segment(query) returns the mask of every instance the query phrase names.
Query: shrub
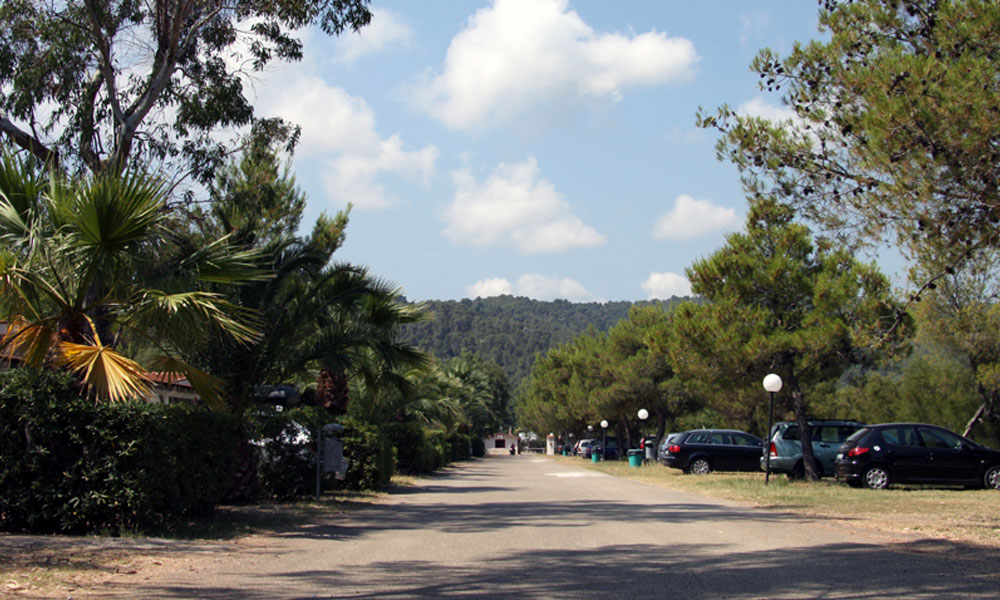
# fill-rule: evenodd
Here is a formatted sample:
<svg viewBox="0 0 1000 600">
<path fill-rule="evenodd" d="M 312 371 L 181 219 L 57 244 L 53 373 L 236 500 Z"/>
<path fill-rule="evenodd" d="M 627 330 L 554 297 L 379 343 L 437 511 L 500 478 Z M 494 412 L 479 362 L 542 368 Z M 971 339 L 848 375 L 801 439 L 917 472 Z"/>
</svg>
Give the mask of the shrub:
<svg viewBox="0 0 1000 600">
<path fill-rule="evenodd" d="M 135 402 L 114 404 L 98 403 L 76 396 L 70 376 L 60 373 L 20 368 L 0 373 L 0 522 L 4 529 L 41 532 L 120 532 L 167 525 L 179 518 L 206 514 L 216 506 L 224 484 L 228 482 L 233 466 L 233 421 L 224 415 L 182 406 L 166 406 Z"/>
<path fill-rule="evenodd" d="M 486 453 L 486 448 L 485 443 L 482 437 L 475 437 L 471 440 L 472 448 L 472 456 L 480 458 L 485 457 Z"/>
<path fill-rule="evenodd" d="M 344 432 L 340 435 L 344 445 L 344 454 L 349 462 L 347 473 L 343 484 L 345 488 L 359 490 L 379 490 L 390 482 L 393 471 L 393 461 L 392 443 L 388 436 L 381 433 L 378 428 L 372 425 L 346 416 L 340 421 L 344 426 Z"/>
<path fill-rule="evenodd" d="M 423 427 L 418 423 L 417 422 L 392 423 L 384 429 L 389 437 L 396 451 L 398 471 L 403 474 L 412 475 L 421 475 L 429 472 L 433 469 L 428 463 L 428 453 L 433 451 L 431 447 L 427 442 Z"/>
<path fill-rule="evenodd" d="M 460 433 L 453 433 L 447 437 L 449 462 L 467 460 L 471 457 L 471 442 L 468 435 Z"/>
<path fill-rule="evenodd" d="M 451 452 L 450 445 L 444 433 L 439 431 L 429 432 L 427 438 L 430 444 L 431 462 L 432 466 L 431 471 L 439 469 L 445 466 L 450 462 Z"/>
</svg>

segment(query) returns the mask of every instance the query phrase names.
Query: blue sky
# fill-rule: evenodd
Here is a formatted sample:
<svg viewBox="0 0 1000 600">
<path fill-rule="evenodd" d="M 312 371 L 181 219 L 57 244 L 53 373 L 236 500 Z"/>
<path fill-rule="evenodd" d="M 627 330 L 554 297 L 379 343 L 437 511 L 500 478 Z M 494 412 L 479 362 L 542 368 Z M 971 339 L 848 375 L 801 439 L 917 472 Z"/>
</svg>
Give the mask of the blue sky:
<svg viewBox="0 0 1000 600">
<path fill-rule="evenodd" d="M 778 96 L 762 93 L 748 66 L 759 49 L 768 47 L 787 55 L 795 42 L 818 37 L 816 3 L 805 0 L 683 2 L 644 0 L 627 2 L 544 0 L 376 2 L 371 27 L 336 39 L 306 31 L 304 61 L 271 70 L 255 84 L 258 114 L 282 116 L 302 125 L 303 137 L 292 164 L 299 184 L 309 196 L 307 219 L 354 204 L 346 242 L 336 259 L 369 266 L 373 273 L 397 283 L 411 300 L 452 299 L 502 294 L 577 301 L 638 300 L 690 293 L 683 269 L 723 245 L 725 233 L 741 229 L 746 208 L 735 168 L 715 159 L 715 134 L 694 127 L 698 106 L 712 109 L 724 103 L 750 113 L 776 117 L 784 115 Z"/>
</svg>

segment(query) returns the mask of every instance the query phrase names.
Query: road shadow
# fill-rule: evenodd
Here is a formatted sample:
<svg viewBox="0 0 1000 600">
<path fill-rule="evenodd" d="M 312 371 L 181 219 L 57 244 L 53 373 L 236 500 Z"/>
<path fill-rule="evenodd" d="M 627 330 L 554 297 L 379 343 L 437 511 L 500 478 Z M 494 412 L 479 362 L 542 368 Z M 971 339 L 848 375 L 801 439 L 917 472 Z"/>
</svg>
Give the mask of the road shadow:
<svg viewBox="0 0 1000 600">
<path fill-rule="evenodd" d="M 855 599 L 914 598 L 995 598 L 999 580 L 992 563 L 998 556 L 983 556 L 978 548 L 925 539 L 899 551 L 887 551 L 884 546 L 859 544 L 830 544 L 812 548 L 805 555 L 800 548 L 736 553 L 711 542 L 665 546 L 650 544 L 628 546 L 612 545 L 576 550 L 530 548 L 457 567 L 435 564 L 433 556 L 405 561 L 375 562 L 363 572 L 335 568 L 319 571 L 296 571 L 258 581 L 251 575 L 239 589 L 199 585 L 196 597 L 215 600 L 276 598 L 274 590 L 286 582 L 288 590 L 308 588 L 317 591 L 307 596 L 279 595 L 283 598 L 336 598 L 359 597 L 392 600 L 411 598 L 571 598 L 576 600 L 619 598 L 683 598 L 687 600 L 730 598 L 851 598 Z M 193 598 L 191 588 L 165 586 L 133 589 L 145 598 Z M 954 560 L 956 554 L 979 557 L 973 560 Z"/>
</svg>

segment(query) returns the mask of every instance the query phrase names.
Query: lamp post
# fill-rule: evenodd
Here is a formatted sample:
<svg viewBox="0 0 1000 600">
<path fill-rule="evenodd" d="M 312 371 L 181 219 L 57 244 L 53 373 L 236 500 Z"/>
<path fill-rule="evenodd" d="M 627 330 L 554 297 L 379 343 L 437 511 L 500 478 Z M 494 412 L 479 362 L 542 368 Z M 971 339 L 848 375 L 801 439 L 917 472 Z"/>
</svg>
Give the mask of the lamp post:
<svg viewBox="0 0 1000 600">
<path fill-rule="evenodd" d="M 592 454 L 593 436 L 593 425 L 588 425 L 587 428 L 588 434 L 588 438 L 590 438 L 590 442 L 591 446 L 590 449 L 590 454 Z"/>
<path fill-rule="evenodd" d="M 606 431 L 609 424 L 607 420 L 603 420 L 599 423 L 602 428 L 602 461 L 606 461 Z"/>
<path fill-rule="evenodd" d="M 763 383 L 763 387 L 770 395 L 769 418 L 766 437 L 763 448 L 765 455 L 766 468 L 765 485 L 768 485 L 770 472 L 770 439 L 773 420 L 773 413 L 774 395 L 782 389 L 782 379 L 776 374 L 771 373 L 765 376 Z"/>
<path fill-rule="evenodd" d="M 648 411 L 643 408 L 638 411 L 637 415 L 641 422 L 640 429 L 640 434 L 642 438 L 643 456 L 643 463 L 646 464 L 646 451 L 645 447 L 646 445 L 644 432 L 644 428 L 645 422 L 649 415 Z"/>
</svg>

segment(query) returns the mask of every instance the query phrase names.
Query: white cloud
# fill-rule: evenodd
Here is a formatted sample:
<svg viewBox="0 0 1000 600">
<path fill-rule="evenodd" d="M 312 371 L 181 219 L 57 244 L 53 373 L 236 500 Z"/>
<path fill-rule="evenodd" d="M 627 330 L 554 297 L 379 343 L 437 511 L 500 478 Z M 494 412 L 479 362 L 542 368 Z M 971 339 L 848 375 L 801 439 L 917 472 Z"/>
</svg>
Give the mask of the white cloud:
<svg viewBox="0 0 1000 600">
<path fill-rule="evenodd" d="M 764 118 L 775 122 L 790 121 L 797 124 L 800 120 L 793 110 L 784 106 L 777 106 L 770 104 L 760 96 L 753 99 L 738 106 L 736 113 L 741 116 L 751 116 Z"/>
<path fill-rule="evenodd" d="M 353 62 L 364 56 L 382 51 L 393 46 L 405 47 L 411 45 L 412 29 L 396 12 L 386 9 L 373 9 L 373 16 L 369 25 L 356 32 L 346 32 L 337 38 L 335 43 L 338 51 L 334 58 L 335 62 L 346 63 Z"/>
<path fill-rule="evenodd" d="M 600 246 L 607 238 L 572 214 L 570 205 L 551 183 L 541 178 L 536 160 L 532 157 L 522 163 L 501 163 L 484 182 L 480 183 L 466 170 L 457 171 L 453 174 L 456 190 L 454 199 L 445 211 L 444 217 L 447 224 L 443 234 L 456 243 L 476 246 L 511 245 L 524 254 L 564 251 L 571 248 Z"/>
<path fill-rule="evenodd" d="M 480 280 L 465 290 L 470 298 L 484 298 L 505 295 L 513 295 L 513 287 L 510 281 L 505 278 L 489 278 L 491 279 Z"/>
<path fill-rule="evenodd" d="M 505 278 L 494 278 L 482 280 L 471 286 L 466 290 L 470 297 L 486 297 L 502 295 L 509 295 L 522 296 L 540 300 L 549 300 L 562 299 L 579 302 L 588 301 L 597 301 L 596 297 L 585 289 L 583 285 L 572 279 L 530 273 L 521 276 L 514 285 Z"/>
<path fill-rule="evenodd" d="M 642 289 L 648 294 L 648 299 L 668 299 L 674 296 L 683 297 L 692 295 L 690 283 L 684 276 L 673 273 L 657 273 L 653 272 L 641 285 Z"/>
<path fill-rule="evenodd" d="M 383 137 L 377 132 L 374 113 L 362 98 L 351 96 L 342 89 L 331 86 L 318 77 L 299 73 L 294 78 L 282 76 L 268 85 L 262 98 L 263 112 L 276 115 L 302 126 L 302 136 L 295 158 L 318 160 L 324 164 L 324 183 L 328 196 L 340 206 L 351 202 L 360 208 L 385 208 L 396 200 L 384 188 L 380 180 L 386 175 L 406 177 L 426 184 L 433 173 L 438 151 L 432 144 L 418 150 L 408 150 L 399 135 Z"/>
<path fill-rule="evenodd" d="M 575 12 L 567 9 L 568 0 L 495 0 L 492 6 L 478 11 L 450 44 L 442 73 L 420 84 L 413 90 L 415 103 L 454 129 L 477 130 L 496 125 L 524 126 L 530 123 L 543 123 L 553 116 L 560 115 L 575 104 L 605 99 L 618 101 L 627 87 L 690 80 L 698 59 L 693 43 L 687 39 L 670 37 L 656 30 L 640 34 L 601 33 L 594 30 Z"/>
<path fill-rule="evenodd" d="M 673 209 L 660 217 L 654 225 L 653 235 L 654 239 L 673 240 L 685 240 L 733 227 L 738 223 L 737 215 L 733 209 L 715 205 L 710 200 L 698 200 L 688 195 L 681 195 L 676 198 Z"/>
</svg>

